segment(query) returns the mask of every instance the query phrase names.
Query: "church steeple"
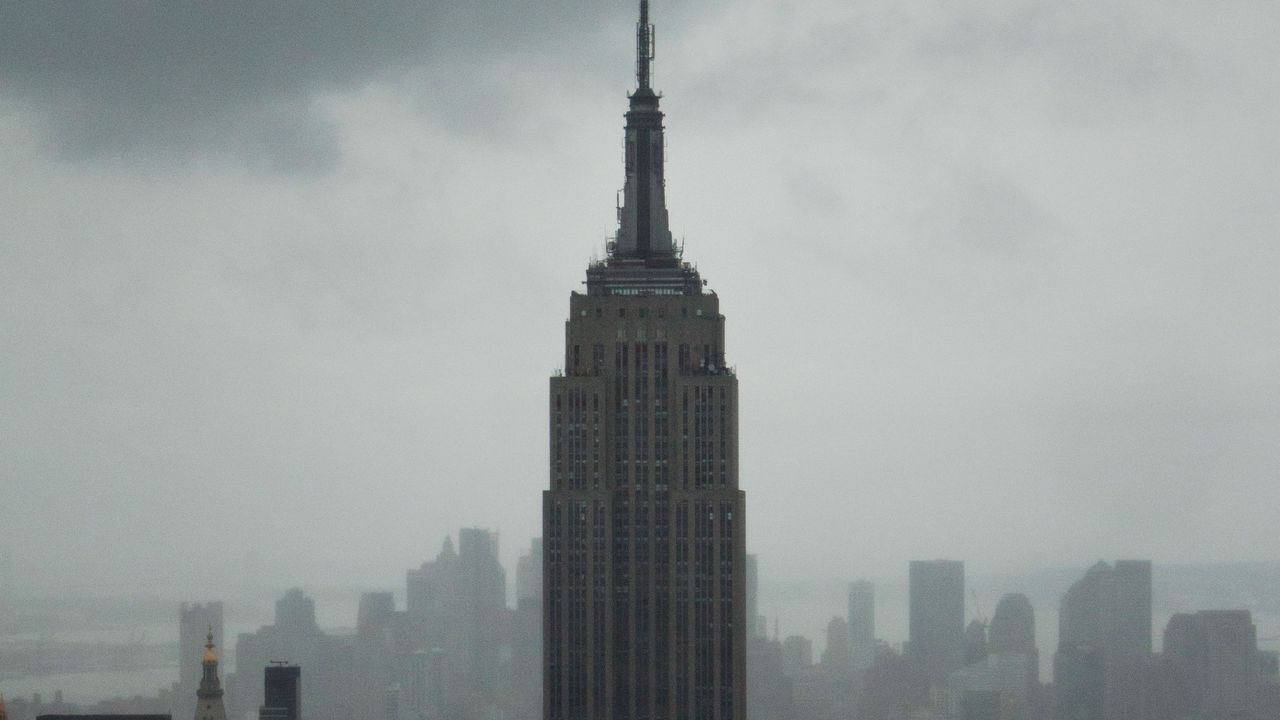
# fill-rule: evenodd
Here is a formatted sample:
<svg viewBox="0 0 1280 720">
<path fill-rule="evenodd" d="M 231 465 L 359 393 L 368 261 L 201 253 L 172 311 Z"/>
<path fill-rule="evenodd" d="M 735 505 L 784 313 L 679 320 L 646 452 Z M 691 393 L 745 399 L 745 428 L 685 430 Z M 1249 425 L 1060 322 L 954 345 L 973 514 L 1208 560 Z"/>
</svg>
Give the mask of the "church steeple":
<svg viewBox="0 0 1280 720">
<path fill-rule="evenodd" d="M 610 248 L 610 257 L 620 259 L 642 260 L 662 266 L 673 264 L 677 259 L 669 227 L 668 213 L 665 203 L 663 114 L 659 109 L 659 97 L 651 87 L 652 62 L 655 56 L 654 28 L 649 19 L 649 1 L 640 0 L 640 19 L 637 24 L 637 88 L 630 96 L 630 108 L 626 114 L 625 143 L 625 182 L 622 207 L 618 210 L 620 223 L 615 242 Z"/>
<path fill-rule="evenodd" d="M 213 640 L 212 628 L 210 626 L 202 660 L 203 673 L 197 695 L 197 703 L 194 716 L 195 720 L 227 720 L 222 698 L 223 694 L 218 673 L 218 658 Z"/>
</svg>

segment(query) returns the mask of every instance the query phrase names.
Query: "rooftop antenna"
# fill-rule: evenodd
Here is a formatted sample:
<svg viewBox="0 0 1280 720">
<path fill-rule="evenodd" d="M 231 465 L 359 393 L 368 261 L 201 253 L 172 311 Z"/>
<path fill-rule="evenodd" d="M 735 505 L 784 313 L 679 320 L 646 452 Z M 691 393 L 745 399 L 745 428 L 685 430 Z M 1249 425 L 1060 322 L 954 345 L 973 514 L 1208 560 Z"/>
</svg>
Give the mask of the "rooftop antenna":
<svg viewBox="0 0 1280 720">
<path fill-rule="evenodd" d="M 649 19 L 649 0 L 640 0 L 640 17 L 637 27 L 637 87 L 642 90 L 650 88 L 651 71 L 650 66 L 655 57 L 655 30 Z"/>
</svg>

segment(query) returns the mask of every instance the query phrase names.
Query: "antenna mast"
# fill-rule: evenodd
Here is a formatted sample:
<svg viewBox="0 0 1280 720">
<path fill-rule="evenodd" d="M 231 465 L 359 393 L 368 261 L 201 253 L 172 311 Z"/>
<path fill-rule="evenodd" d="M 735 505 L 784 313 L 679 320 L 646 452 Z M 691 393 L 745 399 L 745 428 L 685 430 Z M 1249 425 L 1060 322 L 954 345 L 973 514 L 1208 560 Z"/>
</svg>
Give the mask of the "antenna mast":
<svg viewBox="0 0 1280 720">
<path fill-rule="evenodd" d="M 655 56 L 655 30 L 649 19 L 649 0 L 640 0 L 640 17 L 637 27 L 637 79 L 638 89 L 650 89 L 651 63 Z"/>
</svg>

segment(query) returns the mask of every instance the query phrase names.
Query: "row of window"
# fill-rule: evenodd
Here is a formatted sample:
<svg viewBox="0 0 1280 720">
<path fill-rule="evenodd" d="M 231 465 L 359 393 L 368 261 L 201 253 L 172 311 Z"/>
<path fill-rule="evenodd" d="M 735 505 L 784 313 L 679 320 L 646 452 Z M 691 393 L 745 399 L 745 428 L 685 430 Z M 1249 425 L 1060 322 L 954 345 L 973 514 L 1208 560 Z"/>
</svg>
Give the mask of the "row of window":
<svg viewBox="0 0 1280 720">
<path fill-rule="evenodd" d="M 637 309 L 636 316 L 642 318 L 648 317 L 648 308 L 641 307 Z M 621 306 L 617 311 L 617 317 L 622 318 L 627 318 L 627 308 Z M 594 311 L 596 318 L 603 317 L 604 312 L 604 308 L 600 306 L 595 306 Z M 655 312 L 658 318 L 666 318 L 666 309 L 661 307 Z M 681 307 L 681 317 L 689 317 L 689 309 L 686 305 Z M 703 308 L 694 308 L 694 317 L 703 317 Z M 584 308 L 580 312 L 580 317 L 587 317 L 589 313 L 588 309 Z"/>
</svg>

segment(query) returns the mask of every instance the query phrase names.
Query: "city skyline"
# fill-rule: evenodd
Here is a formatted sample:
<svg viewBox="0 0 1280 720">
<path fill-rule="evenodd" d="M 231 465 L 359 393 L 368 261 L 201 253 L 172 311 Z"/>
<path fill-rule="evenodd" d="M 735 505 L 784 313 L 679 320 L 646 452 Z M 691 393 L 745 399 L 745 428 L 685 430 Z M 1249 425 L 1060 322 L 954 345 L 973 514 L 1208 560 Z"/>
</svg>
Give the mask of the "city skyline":
<svg viewBox="0 0 1280 720">
<path fill-rule="evenodd" d="M 610 230 L 618 145 L 616 130 L 632 4 L 550 4 L 539 17 L 491 19 L 492 6 L 355 26 L 379 53 L 336 42 L 321 48 L 284 27 L 273 45 L 240 20 L 206 44 L 203 65 L 172 49 L 172 29 L 200 27 L 182 11 L 109 4 L 62 22 L 82 33 L 41 34 L 49 7 L 35 3 L 2 9 L 0 55 L 3 287 L 1 473 L 14 497 L 0 511 L 7 575 L 36 590 L 155 588 L 166 595 L 273 572 L 301 550 L 335 547 L 348 556 L 303 553 L 292 585 L 327 576 L 349 584 L 380 584 L 424 556 L 456 525 L 483 524 L 517 540 L 536 535 L 546 449 L 540 383 L 558 364 L 563 289 Z M 716 289 L 735 303 L 735 360 L 751 373 L 742 409 L 743 486 L 757 504 L 752 547 L 768 577 L 888 576 L 911 558 L 952 556 L 991 570 L 1083 565 L 1102 557 L 1151 557 L 1158 563 L 1273 559 L 1266 509 L 1277 504 L 1275 283 L 1275 140 L 1262 132 L 1280 117 L 1265 80 L 1279 60 L 1255 13 L 1196 2 L 1156 19 L 1147 3 L 1118 4 L 1100 17 L 1034 2 L 910 9 L 820 2 L 786 14 L 777 3 L 670 3 L 659 82 L 683 121 L 672 131 L 669 162 L 676 236 L 689 239 Z M 205 541 L 193 530 L 196 505 L 222 553 L 197 571 L 185 563 Z M 302 71 L 273 62 L 294 46 L 328 59 Z M 477 406 L 509 408 L 499 447 Z M 137 57 L 103 55 L 119 35 L 136 39 Z M 802 531 L 815 539 L 805 552 L 782 540 Z M 788 313 L 770 312 L 765 296 L 786 296 Z M 484 514 L 495 494 L 515 508 Z M 317 5 L 321 26 L 343 19 Z M 818 372 L 840 382 L 814 389 Z M 95 93 L 94 77 L 120 92 Z"/>
</svg>

